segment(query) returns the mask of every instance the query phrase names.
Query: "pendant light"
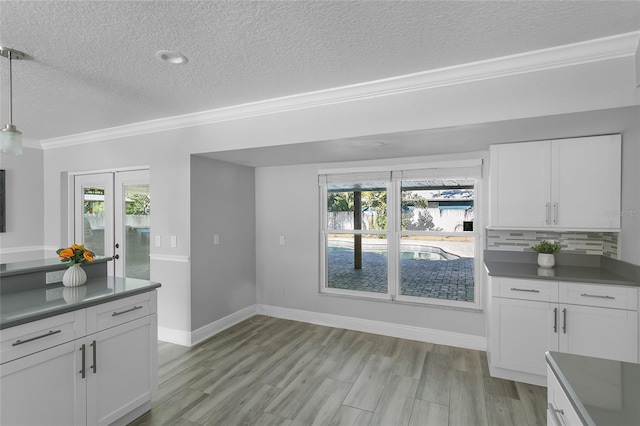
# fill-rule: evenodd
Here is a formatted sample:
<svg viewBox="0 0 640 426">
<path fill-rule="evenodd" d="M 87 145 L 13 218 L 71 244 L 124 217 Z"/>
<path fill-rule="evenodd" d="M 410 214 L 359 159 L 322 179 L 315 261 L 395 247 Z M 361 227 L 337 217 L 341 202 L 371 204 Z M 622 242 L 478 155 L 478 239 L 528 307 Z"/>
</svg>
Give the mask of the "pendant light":
<svg viewBox="0 0 640 426">
<path fill-rule="evenodd" d="M 12 154 L 22 154 L 22 133 L 16 129 L 15 125 L 12 124 L 13 119 L 12 110 L 12 60 L 17 60 L 24 59 L 25 54 L 17 50 L 0 46 L 0 55 L 9 59 L 9 122 L 4 128 L 0 129 L 0 152 Z"/>
</svg>

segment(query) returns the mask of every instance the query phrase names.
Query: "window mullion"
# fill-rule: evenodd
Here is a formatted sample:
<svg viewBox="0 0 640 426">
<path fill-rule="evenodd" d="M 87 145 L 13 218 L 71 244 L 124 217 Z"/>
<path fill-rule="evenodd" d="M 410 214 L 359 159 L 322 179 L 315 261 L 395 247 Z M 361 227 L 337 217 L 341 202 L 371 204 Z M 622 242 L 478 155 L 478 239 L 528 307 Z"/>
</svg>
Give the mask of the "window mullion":
<svg viewBox="0 0 640 426">
<path fill-rule="evenodd" d="M 399 289 L 399 246 L 399 237 L 401 228 L 400 223 L 400 214 L 401 202 L 400 181 L 391 181 L 389 185 L 387 196 L 387 206 L 388 228 L 389 233 L 387 242 L 388 246 L 388 292 L 393 300 L 398 295 Z"/>
</svg>

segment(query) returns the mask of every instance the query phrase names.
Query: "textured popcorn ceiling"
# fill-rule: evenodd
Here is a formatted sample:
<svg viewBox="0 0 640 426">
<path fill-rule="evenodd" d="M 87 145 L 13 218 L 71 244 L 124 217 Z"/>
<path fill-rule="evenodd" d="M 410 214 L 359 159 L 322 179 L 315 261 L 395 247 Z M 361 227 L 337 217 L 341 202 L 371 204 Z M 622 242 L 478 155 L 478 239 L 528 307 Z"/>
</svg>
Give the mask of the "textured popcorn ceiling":
<svg viewBox="0 0 640 426">
<path fill-rule="evenodd" d="M 0 44 L 27 52 L 31 60 L 14 62 L 14 122 L 27 138 L 40 140 L 148 120 L 357 83 L 556 46 L 638 30 L 640 26 L 640 2 L 536 1 L 463 2 L 455 1 L 402 2 L 210 1 L 68 1 L 29 2 L 31 1 L 0 1 Z M 186 66 L 170 66 L 154 58 L 156 50 L 178 50 L 190 58 Z M 1 59 L 2 123 L 7 122 L 7 60 Z"/>
</svg>

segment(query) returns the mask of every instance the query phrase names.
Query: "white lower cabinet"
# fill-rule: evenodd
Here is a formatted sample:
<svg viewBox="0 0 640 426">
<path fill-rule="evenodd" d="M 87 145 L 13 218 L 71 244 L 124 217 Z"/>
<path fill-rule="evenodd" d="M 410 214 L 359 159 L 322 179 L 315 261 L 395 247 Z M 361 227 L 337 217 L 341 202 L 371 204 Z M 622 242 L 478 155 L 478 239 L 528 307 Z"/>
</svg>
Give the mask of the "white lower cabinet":
<svg viewBox="0 0 640 426">
<path fill-rule="evenodd" d="M 489 355 L 491 372 L 494 376 L 542 385 L 546 384 L 546 363 L 544 355 L 546 351 L 555 351 L 629 362 L 638 362 L 638 294 L 636 288 L 589 284 L 526 280 L 491 277 L 491 305 L 489 319 Z"/>
<path fill-rule="evenodd" d="M 38 344 L 33 353 L 0 364 L 0 424 L 4 426 L 33 425 L 111 425 L 150 401 L 157 388 L 157 320 L 155 305 L 155 291 L 145 294 L 100 305 L 75 312 L 76 321 L 89 324 L 86 335 L 64 343 L 54 342 L 55 346 L 41 350 L 42 342 L 48 338 L 50 332 L 33 336 L 33 323 L 10 328 L 11 333 L 3 333 L 2 342 L 9 348 L 19 348 L 22 352 L 32 344 Z M 114 321 L 95 328 L 97 313 L 108 309 Z M 132 308 L 141 305 L 140 301 L 146 302 L 150 309 Z M 39 321 L 55 323 L 56 317 Z M 20 335 L 21 328 L 31 334 Z M 8 348 L 6 353 L 9 357 L 12 353 Z"/>
<path fill-rule="evenodd" d="M 570 401 L 556 377 L 549 367 L 547 367 L 547 426 L 579 426 L 584 425 L 582 421 L 570 402 Z"/>
<path fill-rule="evenodd" d="M 0 424 L 4 426 L 36 425 L 65 426 L 86 424 L 86 383 L 79 373 L 82 368 L 80 352 L 81 341 L 73 341 L 0 365 Z"/>
<path fill-rule="evenodd" d="M 151 372 L 150 368 L 151 350 L 150 338 L 152 324 L 155 328 L 155 323 L 149 315 L 142 318 L 99 332 L 87 339 L 88 356 L 87 371 L 87 414 L 88 424 L 97 425 L 108 425 L 112 423 L 151 399 Z"/>
<path fill-rule="evenodd" d="M 557 333 L 551 332 L 554 328 L 554 308 L 550 303 L 545 302 L 500 298 L 494 298 L 491 309 L 492 337 L 490 348 L 492 364 L 502 368 L 537 375 L 544 375 L 546 370 L 545 352 L 549 350 L 558 351 L 558 340 Z"/>
</svg>

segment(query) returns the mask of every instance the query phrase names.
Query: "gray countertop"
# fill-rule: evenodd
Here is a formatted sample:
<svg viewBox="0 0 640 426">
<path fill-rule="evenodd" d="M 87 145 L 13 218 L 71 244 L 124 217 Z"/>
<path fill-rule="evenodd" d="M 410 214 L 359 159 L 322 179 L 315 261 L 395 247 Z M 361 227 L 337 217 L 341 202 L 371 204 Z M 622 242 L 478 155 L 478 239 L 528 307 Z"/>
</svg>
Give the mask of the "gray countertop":
<svg viewBox="0 0 640 426">
<path fill-rule="evenodd" d="M 96 277 L 88 280 L 85 285 L 78 287 L 65 287 L 60 284 L 53 285 L 5 294 L 0 294 L 0 329 L 3 329 L 87 307 L 150 291 L 161 286 L 159 283 L 136 279 L 109 277 Z"/>
<path fill-rule="evenodd" d="M 537 264 L 505 262 L 493 261 L 485 261 L 485 265 L 490 276 L 496 276 L 514 278 L 534 279 L 564 281 L 573 281 L 590 283 L 609 284 L 633 286 L 640 286 L 639 282 L 626 278 L 615 273 L 598 267 L 572 266 L 556 266 L 550 270 L 546 270 L 539 268 Z"/>
<path fill-rule="evenodd" d="M 623 426 L 640 425 L 640 364 L 615 361 L 563 353 L 553 352 L 546 352 L 547 362 L 566 393 L 571 403 L 585 425 L 602 426 Z"/>
<path fill-rule="evenodd" d="M 535 260 L 536 253 L 514 253 L 490 251 L 485 251 L 484 263 L 489 276 L 513 278 L 532 279 L 620 285 L 640 287 L 640 281 L 637 275 L 638 266 L 610 259 L 603 259 L 598 256 L 558 256 L 556 266 L 550 269 L 539 268 Z"/>
</svg>

